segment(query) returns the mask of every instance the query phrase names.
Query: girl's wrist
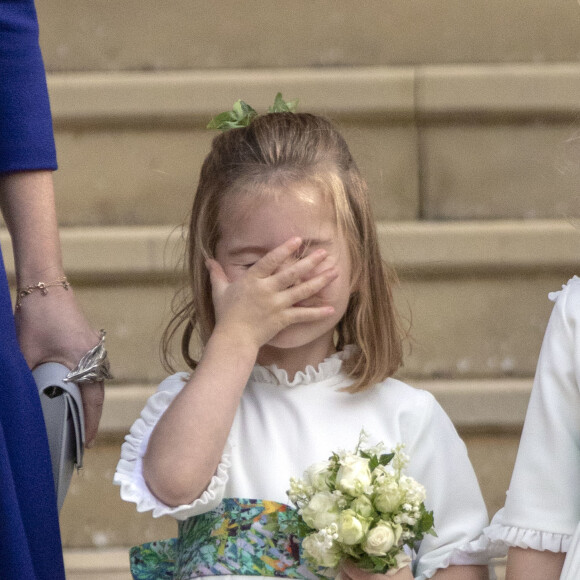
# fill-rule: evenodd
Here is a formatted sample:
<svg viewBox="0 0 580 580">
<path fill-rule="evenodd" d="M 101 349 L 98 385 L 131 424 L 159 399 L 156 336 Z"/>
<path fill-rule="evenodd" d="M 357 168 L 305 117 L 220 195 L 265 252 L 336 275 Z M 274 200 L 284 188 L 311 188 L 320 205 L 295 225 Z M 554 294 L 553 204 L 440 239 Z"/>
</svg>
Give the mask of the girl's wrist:
<svg viewBox="0 0 580 580">
<path fill-rule="evenodd" d="M 254 343 L 248 333 L 237 327 L 218 323 L 215 327 L 209 340 L 211 343 L 219 343 L 220 347 L 225 351 L 234 351 L 238 357 L 249 358 L 256 360 L 260 346 Z"/>
</svg>

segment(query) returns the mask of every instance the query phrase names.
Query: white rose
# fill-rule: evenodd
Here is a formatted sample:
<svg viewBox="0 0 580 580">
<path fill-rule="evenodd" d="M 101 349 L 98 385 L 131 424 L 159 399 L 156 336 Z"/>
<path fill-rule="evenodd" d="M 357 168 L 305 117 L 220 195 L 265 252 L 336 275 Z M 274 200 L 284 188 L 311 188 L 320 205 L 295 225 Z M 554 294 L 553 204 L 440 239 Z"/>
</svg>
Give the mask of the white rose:
<svg viewBox="0 0 580 580">
<path fill-rule="evenodd" d="M 393 525 L 387 522 L 380 520 L 376 526 L 369 531 L 362 545 L 363 550 L 369 555 L 380 556 L 384 556 L 399 541 L 402 531 L 401 525 Z"/>
<path fill-rule="evenodd" d="M 355 545 L 361 542 L 369 528 L 370 522 L 364 518 L 361 517 L 351 509 L 347 509 L 340 513 L 338 521 L 338 529 L 339 541 L 347 545 Z"/>
<path fill-rule="evenodd" d="M 360 515 L 366 518 L 371 517 L 375 511 L 372 502 L 368 496 L 364 495 L 358 497 L 351 502 L 350 508 Z"/>
<path fill-rule="evenodd" d="M 306 506 L 302 510 L 301 514 L 304 521 L 309 527 L 320 530 L 337 521 L 339 512 L 338 502 L 338 498 L 328 491 L 322 491 L 314 494 Z"/>
<path fill-rule="evenodd" d="M 363 495 L 371 484 L 371 473 L 369 467 L 369 460 L 365 458 L 354 455 L 346 455 L 341 461 L 336 480 L 336 488 L 354 497 Z"/>
<path fill-rule="evenodd" d="M 396 511 L 405 499 L 405 491 L 401 489 L 393 477 L 385 477 L 380 483 L 375 486 L 374 506 L 379 511 L 383 513 L 391 513 Z"/>
<path fill-rule="evenodd" d="M 340 548 L 326 535 L 320 532 L 307 535 L 302 542 L 302 547 L 307 558 L 308 558 L 319 566 L 331 568 L 337 566 L 340 560 L 341 556 Z"/>
<path fill-rule="evenodd" d="M 313 488 L 318 491 L 324 491 L 329 490 L 328 479 L 330 475 L 330 464 L 327 460 L 323 462 L 319 462 L 312 465 L 308 468 L 305 474 L 306 477 Z"/>
</svg>

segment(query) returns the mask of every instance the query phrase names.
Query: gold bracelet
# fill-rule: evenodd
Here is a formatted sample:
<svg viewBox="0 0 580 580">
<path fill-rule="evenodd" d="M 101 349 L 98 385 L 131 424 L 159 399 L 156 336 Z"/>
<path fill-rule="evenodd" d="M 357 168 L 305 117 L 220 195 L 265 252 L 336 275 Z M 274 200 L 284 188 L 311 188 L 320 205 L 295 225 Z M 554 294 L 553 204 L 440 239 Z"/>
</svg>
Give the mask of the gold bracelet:
<svg viewBox="0 0 580 580">
<path fill-rule="evenodd" d="M 65 276 L 63 276 L 58 279 L 47 283 L 41 281 L 35 285 L 33 285 L 17 289 L 17 298 L 15 307 L 17 311 L 21 305 L 22 299 L 37 290 L 40 290 L 41 294 L 44 295 L 48 294 L 48 288 L 51 287 L 61 286 L 68 291 L 70 284 Z"/>
</svg>

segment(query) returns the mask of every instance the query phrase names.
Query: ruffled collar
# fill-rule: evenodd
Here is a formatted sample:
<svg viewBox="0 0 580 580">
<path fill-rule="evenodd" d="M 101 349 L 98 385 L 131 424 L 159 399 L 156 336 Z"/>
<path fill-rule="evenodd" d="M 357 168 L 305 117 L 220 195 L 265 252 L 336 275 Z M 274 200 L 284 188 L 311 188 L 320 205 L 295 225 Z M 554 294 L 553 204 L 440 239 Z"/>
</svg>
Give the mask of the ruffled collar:
<svg viewBox="0 0 580 580">
<path fill-rule="evenodd" d="M 287 387 L 294 387 L 321 382 L 338 376 L 342 367 L 343 361 L 348 359 L 357 348 L 353 345 L 346 345 L 342 351 L 333 354 L 321 362 L 316 368 L 310 365 L 303 371 L 297 372 L 292 381 L 289 379 L 287 371 L 279 368 L 275 365 L 263 366 L 259 365 L 255 365 L 249 379 L 256 382 Z"/>
</svg>

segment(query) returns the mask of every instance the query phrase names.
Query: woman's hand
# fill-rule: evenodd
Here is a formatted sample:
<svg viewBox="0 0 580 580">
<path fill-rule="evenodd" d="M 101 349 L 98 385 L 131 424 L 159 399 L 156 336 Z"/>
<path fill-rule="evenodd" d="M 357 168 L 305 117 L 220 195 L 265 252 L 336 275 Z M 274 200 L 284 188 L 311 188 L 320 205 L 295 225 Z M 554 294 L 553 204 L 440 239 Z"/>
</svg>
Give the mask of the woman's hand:
<svg viewBox="0 0 580 580">
<path fill-rule="evenodd" d="M 82 357 L 99 342 L 100 336 L 87 322 L 77 303 L 72 289 L 65 290 L 61 287 L 50 287 L 46 295 L 34 292 L 23 298 L 20 308 L 14 312 L 20 346 L 26 360 L 31 369 L 45 362 L 58 362 L 73 370 Z M 104 391 L 103 382 L 79 385 L 84 407 L 86 447 L 91 447 L 96 437 L 104 400 Z"/>
<path fill-rule="evenodd" d="M 19 172 L 0 175 L 0 207 L 12 238 L 17 286 L 22 287 L 36 284 L 40 281 L 49 282 L 64 276 L 56 215 L 52 174 L 49 170 Z M 29 366 L 33 368 L 44 362 L 59 362 L 71 369 L 75 368 L 82 356 L 98 343 L 99 335 L 90 327 L 77 304 L 72 290 L 52 286 L 45 296 L 36 291 L 23 298 L 21 306 L 16 313 L 17 330 L 21 349 Z M 80 385 L 85 419 L 85 436 L 88 448 L 94 443 L 101 414 L 104 396 L 102 383 Z"/>
<path fill-rule="evenodd" d="M 296 304 L 313 296 L 335 279 L 338 275 L 337 269 L 333 266 L 313 276 L 314 269 L 321 264 L 328 254 L 325 250 L 319 249 L 300 259 L 291 259 L 302 243 L 300 238 L 292 238 L 265 255 L 240 276 L 234 280 L 229 280 L 220 264 L 215 260 L 208 260 L 216 322 L 216 331 L 227 327 L 229 333 L 236 333 L 246 341 L 251 341 L 258 350 L 282 330 L 292 324 L 315 321 L 334 314 L 334 308 L 329 306 L 317 307 L 303 307 Z"/>
<path fill-rule="evenodd" d="M 341 580 L 413 580 L 413 575 L 409 566 L 407 565 L 401 568 L 393 574 L 383 574 L 373 573 L 360 569 L 351 560 L 347 560 L 342 563 L 340 571 L 340 576 Z"/>
</svg>

